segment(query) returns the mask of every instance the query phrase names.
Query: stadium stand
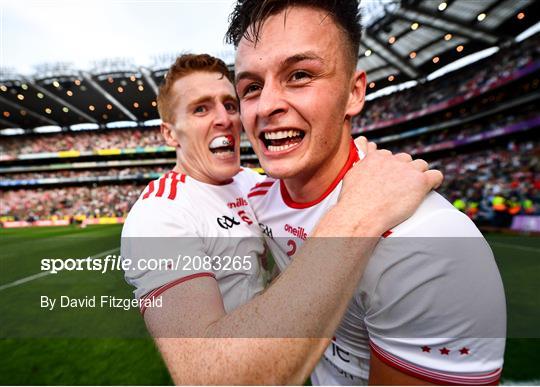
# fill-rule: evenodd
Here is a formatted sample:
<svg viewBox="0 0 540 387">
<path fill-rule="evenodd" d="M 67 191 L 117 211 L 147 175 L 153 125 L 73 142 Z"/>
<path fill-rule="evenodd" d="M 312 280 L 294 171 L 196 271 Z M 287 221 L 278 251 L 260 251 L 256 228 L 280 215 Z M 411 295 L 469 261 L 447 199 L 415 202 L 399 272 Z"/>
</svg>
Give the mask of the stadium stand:
<svg viewBox="0 0 540 387">
<path fill-rule="evenodd" d="M 5 139 L 0 146 L 0 151 L 6 158 L 10 157 L 12 158 L 22 154 L 33 154 L 47 152 L 55 152 L 72 150 L 79 151 L 91 151 L 95 149 L 126 148 L 132 148 L 164 145 L 159 131 L 155 128 L 148 128 L 146 129 L 131 129 L 90 132 L 58 133 L 26 136 L 23 138 L 13 137 Z"/>
<path fill-rule="evenodd" d="M 120 186 L 114 185 L 54 188 L 50 189 L 19 189 L 2 192 L 1 199 L 3 203 L 0 215 L 3 222 L 19 221 L 32 222 L 40 220 L 63 220 L 71 223 L 76 221 L 82 222 L 88 219 L 98 219 L 103 217 L 112 219 L 125 216 L 138 197 L 144 185 L 135 185 L 129 184 Z"/>
</svg>

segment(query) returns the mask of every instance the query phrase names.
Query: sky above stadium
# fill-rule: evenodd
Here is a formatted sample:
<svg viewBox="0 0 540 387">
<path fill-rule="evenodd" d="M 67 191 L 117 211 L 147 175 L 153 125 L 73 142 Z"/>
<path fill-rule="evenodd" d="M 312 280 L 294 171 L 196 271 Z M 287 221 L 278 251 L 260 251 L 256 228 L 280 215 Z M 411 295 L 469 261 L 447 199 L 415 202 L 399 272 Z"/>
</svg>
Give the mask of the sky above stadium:
<svg viewBox="0 0 540 387">
<path fill-rule="evenodd" d="M 153 66 L 157 62 L 165 67 L 169 65 L 174 55 L 183 52 L 205 52 L 220 56 L 228 63 L 232 63 L 234 52 L 232 47 L 224 44 L 228 16 L 233 8 L 235 0 L 0 0 L 0 65 L 4 71 L 26 75 L 32 75 L 45 64 L 66 63 L 75 69 L 88 70 L 102 66 L 104 60 L 126 58 L 140 66 Z M 379 13 L 384 4 L 394 4 L 397 0 L 364 0 L 362 4 L 364 25 Z"/>
<path fill-rule="evenodd" d="M 207 52 L 222 55 L 224 51 L 232 52 L 232 48 L 225 46 L 223 39 L 227 26 L 227 18 L 233 7 L 234 0 L 128 0 L 0 0 L 1 8 L 0 65 L 17 73 L 33 74 L 36 66 L 46 63 L 70 62 L 78 69 L 91 69 L 96 63 L 105 59 L 130 58 L 138 65 L 151 66 L 158 56 L 186 51 L 197 52 Z"/>
</svg>

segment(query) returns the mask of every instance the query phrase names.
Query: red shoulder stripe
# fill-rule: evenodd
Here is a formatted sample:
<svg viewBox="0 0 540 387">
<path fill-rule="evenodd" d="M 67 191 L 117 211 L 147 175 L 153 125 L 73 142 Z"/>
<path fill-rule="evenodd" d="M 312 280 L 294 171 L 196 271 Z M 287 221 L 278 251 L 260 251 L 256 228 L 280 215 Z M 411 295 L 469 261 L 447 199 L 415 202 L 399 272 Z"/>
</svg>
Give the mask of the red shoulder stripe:
<svg viewBox="0 0 540 387">
<path fill-rule="evenodd" d="M 156 197 L 162 197 L 165 190 L 166 181 L 167 177 L 168 174 L 164 174 L 159 180 L 159 186 L 158 190 L 156 194 Z"/>
<path fill-rule="evenodd" d="M 177 190 L 177 186 L 179 182 L 178 178 L 178 174 L 173 172 L 171 183 L 171 187 L 170 192 L 168 196 L 168 199 L 173 200 L 176 198 Z"/>
<path fill-rule="evenodd" d="M 154 190 L 154 181 L 151 181 L 148 186 L 148 191 L 144 194 L 143 199 L 147 199 L 152 193 Z"/>
<path fill-rule="evenodd" d="M 269 191 L 267 190 L 260 190 L 258 191 L 254 191 L 250 192 L 247 196 L 249 198 L 251 197 L 264 195 Z"/>
<path fill-rule="evenodd" d="M 255 190 L 259 188 L 270 187 L 275 183 L 275 180 L 270 181 L 266 181 L 266 180 L 260 183 L 254 184 L 256 185 L 251 188 L 251 191 Z"/>
</svg>

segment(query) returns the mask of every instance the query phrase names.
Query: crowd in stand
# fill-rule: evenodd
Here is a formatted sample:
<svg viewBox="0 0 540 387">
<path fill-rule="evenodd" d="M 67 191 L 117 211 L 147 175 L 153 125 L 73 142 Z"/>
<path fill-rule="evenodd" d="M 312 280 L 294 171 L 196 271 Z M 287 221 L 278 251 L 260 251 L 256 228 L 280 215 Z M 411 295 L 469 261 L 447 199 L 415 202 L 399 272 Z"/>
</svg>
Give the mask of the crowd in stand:
<svg viewBox="0 0 540 387">
<path fill-rule="evenodd" d="M 466 213 L 480 224 L 489 224 L 508 227 L 512 214 L 538 214 L 540 210 L 540 145 L 533 141 L 518 144 L 511 142 L 496 149 L 490 149 L 468 154 L 460 154 L 435 161 L 430 165 L 444 171 L 445 179 L 439 191 L 444 195 L 460 210 Z M 19 220 L 48 219 L 52 217 L 60 218 L 82 216 L 90 217 L 109 216 L 125 216 L 143 189 L 144 185 L 109 185 L 93 187 L 72 187 L 48 189 L 29 189 L 11 190 L 0 193 L 1 209 L 0 216 L 9 216 Z"/>
<path fill-rule="evenodd" d="M 2 138 L 0 145 L 0 153 L 11 156 L 23 154 L 64 151 L 67 150 L 86 151 L 90 151 L 98 149 L 121 148 L 130 148 L 165 145 L 164 141 L 158 129 L 154 128 L 146 129 L 120 129 L 101 131 L 90 131 L 68 132 L 38 135 L 28 136 L 22 138 L 18 136 Z"/>
<path fill-rule="evenodd" d="M 125 216 L 144 188 L 144 185 L 106 185 L 108 186 L 84 187 L 69 187 L 49 189 L 25 189 L 0 192 L 0 200 L 3 204 L 0 208 L 0 217 L 9 217 L 15 220 L 22 220 L 29 221 L 55 218 L 59 219 L 72 218 L 83 216 L 88 217 L 98 217 L 111 216 L 116 217 Z"/>
<path fill-rule="evenodd" d="M 460 210 L 466 213 L 479 224 L 487 224 L 502 227 L 508 227 L 514 215 L 525 214 L 529 215 L 540 214 L 540 143 L 533 141 L 518 144 L 510 141 L 506 146 L 493 149 L 489 149 L 471 154 L 459 154 L 433 162 L 431 166 L 441 169 L 445 175 L 445 180 L 439 191 L 443 194 Z"/>
<path fill-rule="evenodd" d="M 458 141 L 470 138 L 476 134 L 496 129 L 504 128 L 516 123 L 522 122 L 540 116 L 536 108 L 532 109 L 527 108 L 519 112 L 514 112 L 506 114 L 500 114 L 490 117 L 489 120 L 482 120 L 441 130 L 413 137 L 388 146 L 389 149 L 395 152 L 406 152 L 415 155 L 422 154 L 422 150 L 427 146 L 450 141 Z M 379 146 L 387 147 L 383 142 Z"/>
<path fill-rule="evenodd" d="M 408 90 L 386 96 L 369 101 L 361 114 L 354 119 L 353 127 L 362 128 L 378 122 L 394 119 L 411 112 L 418 111 L 440 102 L 465 94 L 476 88 L 489 85 L 505 77 L 535 61 L 540 59 L 540 35 L 524 41 L 521 45 L 507 49 L 495 54 L 495 57 L 454 73 Z M 422 97 L 418 98 L 420 92 Z"/>
<path fill-rule="evenodd" d="M 2 180 L 30 180 L 56 178 L 82 178 L 108 176 L 116 176 L 120 177 L 131 176 L 140 176 L 151 173 L 162 174 L 170 170 L 171 166 L 139 166 L 135 167 L 118 168 L 102 169 L 78 170 L 76 169 L 52 171 L 43 171 L 20 173 L 13 173 L 2 175 Z"/>
</svg>

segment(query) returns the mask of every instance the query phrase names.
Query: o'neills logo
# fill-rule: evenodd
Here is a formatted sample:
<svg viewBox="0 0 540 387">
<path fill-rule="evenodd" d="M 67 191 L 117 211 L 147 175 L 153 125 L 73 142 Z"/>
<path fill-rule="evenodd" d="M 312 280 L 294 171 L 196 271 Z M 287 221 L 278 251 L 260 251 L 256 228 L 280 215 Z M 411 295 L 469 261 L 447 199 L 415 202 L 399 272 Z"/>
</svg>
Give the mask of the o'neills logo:
<svg viewBox="0 0 540 387">
<path fill-rule="evenodd" d="M 299 237 L 300 239 L 305 240 L 307 239 L 308 235 L 303 227 L 294 227 L 288 224 L 284 225 L 284 230 L 289 233 L 295 236 L 295 237 Z"/>
<path fill-rule="evenodd" d="M 228 203 L 228 207 L 232 209 L 233 208 L 237 208 L 245 206 L 249 205 L 248 204 L 248 202 L 242 197 L 238 197 L 235 202 L 230 202 Z"/>
</svg>

